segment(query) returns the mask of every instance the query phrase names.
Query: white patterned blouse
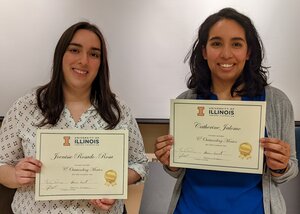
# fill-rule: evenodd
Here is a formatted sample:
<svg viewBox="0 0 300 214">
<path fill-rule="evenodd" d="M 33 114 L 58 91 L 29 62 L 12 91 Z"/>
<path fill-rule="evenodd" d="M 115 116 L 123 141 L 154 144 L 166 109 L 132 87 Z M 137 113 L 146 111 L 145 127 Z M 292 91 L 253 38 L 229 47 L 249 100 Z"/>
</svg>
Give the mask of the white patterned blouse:
<svg viewBox="0 0 300 214">
<path fill-rule="evenodd" d="M 40 110 L 37 105 L 36 96 L 36 92 L 34 91 L 17 100 L 10 109 L 3 120 L 0 133 L 0 165 L 16 165 L 19 160 L 25 157 L 35 157 L 36 150 L 35 146 L 36 140 L 36 132 L 37 128 L 35 124 L 39 123 L 43 117 Z M 117 200 L 113 207 L 108 211 L 102 211 L 89 203 L 89 200 L 69 200 L 47 201 L 34 201 L 34 185 L 18 188 L 15 194 L 12 206 L 13 213 L 31 214 L 36 213 L 49 213 L 53 214 L 78 213 L 82 214 L 93 213 L 109 213 L 118 214 L 123 212 L 123 200 Z M 121 120 L 115 129 L 125 129 L 129 130 L 129 145 L 128 166 L 139 174 L 143 181 L 148 171 L 148 162 L 145 154 L 143 141 L 137 124 L 129 108 L 123 102 L 119 101 L 122 114 Z M 48 128 L 55 129 L 71 129 L 98 130 L 103 129 L 107 124 L 100 116 L 92 105 L 82 116 L 79 121 L 75 123 L 68 109 L 65 107 L 58 122 L 55 126 Z"/>
</svg>

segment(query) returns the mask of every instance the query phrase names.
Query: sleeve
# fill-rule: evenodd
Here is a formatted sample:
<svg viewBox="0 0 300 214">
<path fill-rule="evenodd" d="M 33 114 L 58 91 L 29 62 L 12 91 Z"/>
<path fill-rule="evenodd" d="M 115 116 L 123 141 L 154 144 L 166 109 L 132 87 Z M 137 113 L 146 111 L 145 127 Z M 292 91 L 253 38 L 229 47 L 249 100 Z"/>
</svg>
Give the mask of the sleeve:
<svg viewBox="0 0 300 214">
<path fill-rule="evenodd" d="M 297 176 L 298 172 L 298 161 L 296 157 L 295 137 L 295 123 L 293 117 L 286 116 L 284 120 L 282 126 L 282 134 L 281 132 L 282 137 L 281 139 L 290 144 L 290 159 L 288 165 L 288 170 L 281 176 L 277 177 L 273 177 L 273 180 L 277 183 L 283 183 L 288 181 Z M 289 112 L 293 111 L 292 110 L 291 103 L 289 106 L 290 108 Z"/>
<path fill-rule="evenodd" d="M 19 126 L 19 120 L 18 118 L 22 112 L 20 112 L 18 107 L 20 103 L 20 101 L 15 103 L 14 103 L 12 107 L 10 108 L 5 117 L 2 124 L 0 134 L 0 144 L 1 148 L 0 155 L 0 166 L 3 165 L 15 165 L 18 161 L 24 157 L 22 146 L 21 139 L 19 136 L 20 131 Z"/>
<path fill-rule="evenodd" d="M 176 99 L 195 99 L 197 98 L 197 94 L 194 89 L 190 89 L 182 93 L 178 96 L 177 97 Z"/>
<path fill-rule="evenodd" d="M 186 91 L 185 91 L 179 95 L 178 95 L 176 99 L 196 99 L 197 95 L 195 91 L 195 90 L 190 89 Z M 185 173 L 185 169 L 184 168 L 180 168 L 176 171 L 172 171 L 165 165 L 163 165 L 164 170 L 171 176 L 174 178 L 178 179 L 183 174 Z"/>
<path fill-rule="evenodd" d="M 128 167 L 136 172 L 141 176 L 141 180 L 138 182 L 143 182 L 149 172 L 148 161 L 148 159 L 145 153 L 144 145 L 142 137 L 136 121 L 132 114 L 131 113 L 129 108 L 128 107 L 125 113 L 126 115 L 127 113 L 128 118 L 129 144 L 128 163 Z"/>
<path fill-rule="evenodd" d="M 290 158 L 288 166 L 288 170 L 282 176 L 276 177 L 272 176 L 272 180 L 276 183 L 283 183 L 288 181 L 297 176 L 298 172 L 298 161 L 296 157 L 295 134 L 295 125 L 293 109 L 292 105 L 290 101 L 286 95 L 281 91 L 277 89 L 273 89 L 272 101 L 269 101 L 274 104 L 272 104 L 267 114 L 269 113 L 271 118 L 272 124 L 269 125 L 270 130 L 274 130 L 267 134 L 271 137 L 278 138 L 290 144 Z"/>
<path fill-rule="evenodd" d="M 176 171 L 172 171 L 165 165 L 163 165 L 164 170 L 171 176 L 174 178 L 176 178 L 176 179 L 180 177 L 182 173 L 185 173 L 185 169 L 184 168 L 180 168 Z"/>
</svg>

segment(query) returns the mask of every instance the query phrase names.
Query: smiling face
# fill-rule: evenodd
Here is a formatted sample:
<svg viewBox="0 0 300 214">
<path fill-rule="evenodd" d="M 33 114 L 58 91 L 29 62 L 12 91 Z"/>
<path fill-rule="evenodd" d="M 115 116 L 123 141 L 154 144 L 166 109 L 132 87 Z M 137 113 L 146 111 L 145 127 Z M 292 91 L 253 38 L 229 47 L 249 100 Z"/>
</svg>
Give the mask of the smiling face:
<svg viewBox="0 0 300 214">
<path fill-rule="evenodd" d="M 64 80 L 63 85 L 65 89 L 70 90 L 78 90 L 83 91 L 90 90 L 94 80 L 97 75 L 100 64 L 100 58 L 101 50 L 100 52 L 101 46 L 100 41 L 97 35 L 91 31 L 83 29 L 81 29 L 76 32 L 64 54 L 62 63 Z"/>
<path fill-rule="evenodd" d="M 210 29 L 206 46 L 202 49 L 204 59 L 206 59 L 211 73 L 212 83 L 213 85 L 217 84 L 228 85 L 232 86 L 236 80 L 242 72 L 247 59 L 249 58 L 249 53 L 244 29 L 237 22 L 233 20 L 227 19 L 222 19 L 214 24 Z"/>
</svg>

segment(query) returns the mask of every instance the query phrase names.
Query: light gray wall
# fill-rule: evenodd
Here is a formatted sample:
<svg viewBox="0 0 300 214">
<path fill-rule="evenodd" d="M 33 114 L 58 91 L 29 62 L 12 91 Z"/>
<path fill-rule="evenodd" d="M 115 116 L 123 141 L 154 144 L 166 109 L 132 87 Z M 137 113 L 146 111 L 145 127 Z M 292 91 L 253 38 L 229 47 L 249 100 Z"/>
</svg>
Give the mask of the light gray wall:
<svg viewBox="0 0 300 214">
<path fill-rule="evenodd" d="M 300 27 L 299 23 L 300 17 L 300 1 L 294 0 L 248 0 L 244 1 L 236 0 L 128 0 L 62 0 L 0 0 L 0 24 L 1 28 L 0 37 L 0 48 L 1 52 L 0 65 L 1 72 L 0 85 L 0 115 L 4 115 L 15 100 L 29 90 L 39 85 L 46 83 L 49 79 L 53 52 L 57 41 L 64 30 L 72 24 L 78 21 L 88 20 L 98 25 L 102 30 L 108 43 L 109 58 L 111 70 L 111 83 L 114 91 L 130 105 L 137 118 L 169 118 L 169 99 L 174 98 L 186 88 L 186 77 L 189 72 L 188 65 L 182 62 L 196 35 L 197 29 L 206 17 L 224 7 L 231 6 L 251 17 L 259 32 L 264 42 L 267 55 L 267 65 L 271 65 L 270 74 L 271 82 L 288 94 L 294 105 L 296 120 L 300 120 L 300 104 L 298 88 L 300 76 L 299 69 Z"/>
</svg>

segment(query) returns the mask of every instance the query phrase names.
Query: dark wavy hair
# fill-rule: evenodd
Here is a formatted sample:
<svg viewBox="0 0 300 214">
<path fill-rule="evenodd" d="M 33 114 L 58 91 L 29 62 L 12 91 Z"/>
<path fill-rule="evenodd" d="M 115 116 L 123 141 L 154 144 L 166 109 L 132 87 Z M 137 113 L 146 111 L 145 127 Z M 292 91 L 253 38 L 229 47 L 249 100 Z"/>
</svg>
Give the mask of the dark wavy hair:
<svg viewBox="0 0 300 214">
<path fill-rule="evenodd" d="M 263 66 L 262 62 L 264 55 L 264 49 L 263 44 L 259 36 L 257 31 L 252 22 L 248 17 L 231 8 L 224 8 L 218 12 L 209 16 L 201 25 L 198 31 L 198 36 L 191 49 L 185 59 L 186 62 L 188 59 L 191 71 L 191 75 L 187 82 L 187 87 L 196 90 L 197 94 L 204 98 L 210 98 L 212 82 L 211 77 L 211 72 L 205 59 L 202 54 L 202 49 L 206 46 L 210 30 L 214 24 L 223 19 L 229 19 L 235 21 L 244 29 L 248 48 L 250 50 L 250 54 L 249 58 L 246 62 L 242 73 L 236 80 L 231 89 L 231 95 L 233 96 L 234 92 L 241 96 L 246 96 L 253 97 L 257 95 L 261 95 L 265 86 L 268 85 L 267 81 L 268 67 Z"/>
<path fill-rule="evenodd" d="M 56 125 L 59 119 L 65 105 L 63 93 L 63 76 L 62 65 L 63 57 L 75 33 L 81 29 L 89 30 L 97 35 L 101 44 L 101 60 L 98 73 L 92 84 L 90 97 L 90 101 L 97 111 L 107 124 L 106 129 L 112 129 L 119 123 L 121 115 L 121 111 L 118 103 L 116 99 L 115 94 L 111 91 L 109 83 L 109 69 L 107 57 L 107 51 L 104 38 L 98 27 L 87 22 L 79 22 L 68 28 L 61 36 L 56 46 L 53 61 L 51 81 L 45 85 L 38 88 L 36 93 L 37 95 L 37 103 L 43 114 L 44 118 L 38 126 L 40 127 L 48 124 L 52 125 Z"/>
</svg>

